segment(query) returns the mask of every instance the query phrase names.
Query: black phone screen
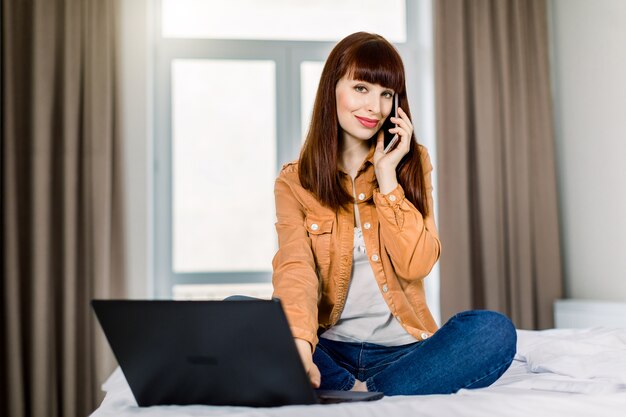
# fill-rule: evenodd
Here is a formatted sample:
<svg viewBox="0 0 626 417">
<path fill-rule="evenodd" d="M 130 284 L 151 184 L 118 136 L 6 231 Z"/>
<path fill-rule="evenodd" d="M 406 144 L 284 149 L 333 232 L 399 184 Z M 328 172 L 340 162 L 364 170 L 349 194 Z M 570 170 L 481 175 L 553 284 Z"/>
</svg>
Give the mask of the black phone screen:
<svg viewBox="0 0 626 417">
<path fill-rule="evenodd" d="M 396 135 L 388 131 L 396 126 L 396 125 L 390 121 L 391 117 L 398 117 L 397 115 L 398 97 L 396 93 L 393 98 L 393 102 L 391 111 L 389 115 L 383 124 L 382 129 L 384 133 L 384 148 L 386 149 L 394 137 Z"/>
</svg>

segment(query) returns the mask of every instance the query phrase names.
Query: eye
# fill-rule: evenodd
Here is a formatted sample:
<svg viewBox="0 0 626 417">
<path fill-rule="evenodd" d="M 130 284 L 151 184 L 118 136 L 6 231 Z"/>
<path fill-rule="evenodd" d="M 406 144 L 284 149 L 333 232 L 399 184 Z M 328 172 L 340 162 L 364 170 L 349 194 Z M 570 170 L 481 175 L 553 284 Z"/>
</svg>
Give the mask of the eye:
<svg viewBox="0 0 626 417">
<path fill-rule="evenodd" d="M 367 92 L 367 88 L 363 85 L 359 85 L 361 84 L 358 85 L 354 87 L 355 91 L 360 92 L 362 93 Z"/>
<path fill-rule="evenodd" d="M 391 91 L 386 91 L 382 93 L 383 97 L 391 99 L 392 98 L 393 98 L 394 93 Z"/>
</svg>

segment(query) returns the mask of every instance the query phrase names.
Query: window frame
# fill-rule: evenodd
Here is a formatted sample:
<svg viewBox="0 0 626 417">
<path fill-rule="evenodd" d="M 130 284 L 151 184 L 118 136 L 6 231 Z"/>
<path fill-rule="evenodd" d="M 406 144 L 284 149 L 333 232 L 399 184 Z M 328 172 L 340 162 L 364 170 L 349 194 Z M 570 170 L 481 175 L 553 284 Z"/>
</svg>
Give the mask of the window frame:
<svg viewBox="0 0 626 417">
<path fill-rule="evenodd" d="M 174 285 L 193 284 L 257 283 L 271 282 L 272 271 L 244 272 L 209 272 L 177 273 L 173 270 L 172 247 L 172 171 L 171 68 L 173 59 L 186 59 L 273 60 L 276 66 L 276 123 L 277 175 L 283 164 L 296 158 L 301 147 L 300 94 L 300 70 L 302 61 L 324 61 L 336 42 L 318 41 L 246 40 L 163 38 L 161 34 L 161 0 L 156 0 L 155 10 L 154 37 L 155 41 L 154 80 L 154 230 L 154 297 L 159 298 L 171 298 Z M 427 52 L 419 39 L 420 13 L 424 13 L 424 7 L 420 7 L 416 0 L 406 0 L 407 38 L 406 43 L 394 43 L 402 55 L 407 74 L 419 74 L 418 62 Z M 407 92 L 412 104 L 414 116 L 421 113 L 420 108 L 431 103 L 423 103 L 422 95 L 417 95 L 421 85 L 418 77 L 407 77 Z M 422 137 L 420 123 L 414 123 L 417 136 Z"/>
</svg>

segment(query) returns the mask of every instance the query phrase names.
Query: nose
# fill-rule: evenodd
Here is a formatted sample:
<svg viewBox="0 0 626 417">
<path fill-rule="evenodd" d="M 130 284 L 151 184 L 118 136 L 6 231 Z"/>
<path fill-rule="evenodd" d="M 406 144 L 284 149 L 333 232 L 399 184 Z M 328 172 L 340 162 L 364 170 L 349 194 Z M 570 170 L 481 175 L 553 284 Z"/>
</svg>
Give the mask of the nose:
<svg viewBox="0 0 626 417">
<path fill-rule="evenodd" d="M 373 114 L 380 114 L 381 108 L 381 100 L 380 98 L 373 95 L 368 95 L 366 103 L 366 107 L 367 111 Z"/>
</svg>

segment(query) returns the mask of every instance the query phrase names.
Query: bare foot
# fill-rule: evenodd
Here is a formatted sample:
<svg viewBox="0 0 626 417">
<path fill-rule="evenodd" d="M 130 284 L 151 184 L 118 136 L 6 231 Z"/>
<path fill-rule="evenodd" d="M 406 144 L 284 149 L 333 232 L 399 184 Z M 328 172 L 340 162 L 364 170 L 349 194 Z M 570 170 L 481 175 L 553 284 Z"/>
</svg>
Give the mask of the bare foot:
<svg viewBox="0 0 626 417">
<path fill-rule="evenodd" d="M 355 379 L 355 383 L 351 390 L 352 391 L 366 392 L 368 391 L 366 383 L 361 381 L 357 379 L 356 381 Z"/>
</svg>

